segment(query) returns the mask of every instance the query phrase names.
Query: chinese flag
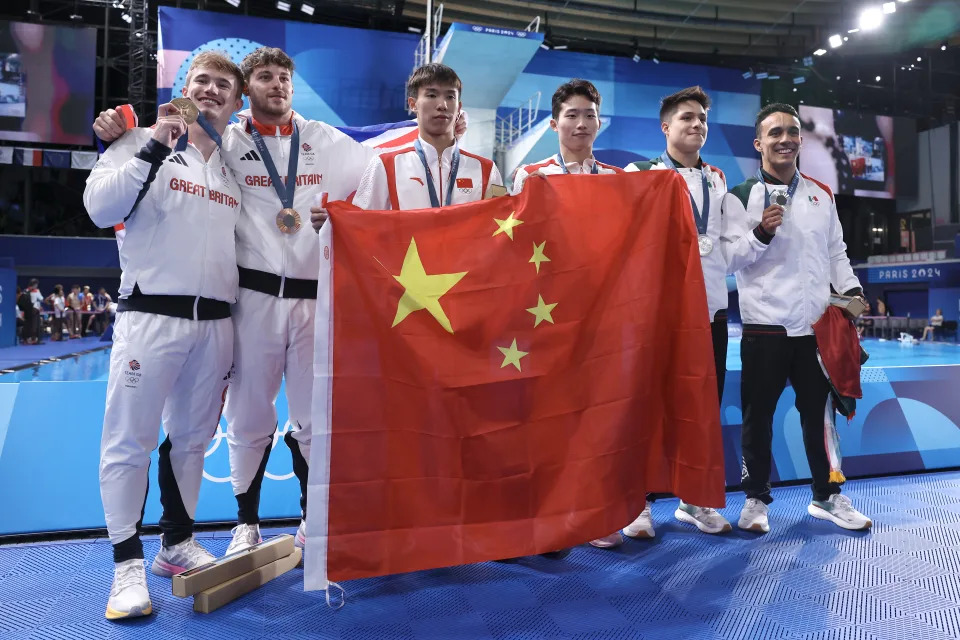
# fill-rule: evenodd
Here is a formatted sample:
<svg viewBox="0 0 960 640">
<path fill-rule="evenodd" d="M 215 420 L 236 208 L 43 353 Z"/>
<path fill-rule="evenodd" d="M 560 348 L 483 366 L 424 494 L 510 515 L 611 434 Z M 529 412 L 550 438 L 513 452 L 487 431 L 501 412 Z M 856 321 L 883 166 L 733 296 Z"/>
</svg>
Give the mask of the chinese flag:
<svg viewBox="0 0 960 640">
<path fill-rule="evenodd" d="M 646 491 L 671 492 L 696 505 L 724 506 L 723 452 L 708 313 L 689 195 L 682 179 L 673 171 L 592 176 L 562 176 L 529 180 L 522 194 L 463 205 L 415 211 L 370 212 L 342 203 L 330 204 L 331 222 L 322 233 L 321 293 L 318 303 L 313 446 L 310 477 L 306 588 L 325 588 L 327 582 L 529 555 L 577 545 L 623 528 L 643 510 Z"/>
</svg>

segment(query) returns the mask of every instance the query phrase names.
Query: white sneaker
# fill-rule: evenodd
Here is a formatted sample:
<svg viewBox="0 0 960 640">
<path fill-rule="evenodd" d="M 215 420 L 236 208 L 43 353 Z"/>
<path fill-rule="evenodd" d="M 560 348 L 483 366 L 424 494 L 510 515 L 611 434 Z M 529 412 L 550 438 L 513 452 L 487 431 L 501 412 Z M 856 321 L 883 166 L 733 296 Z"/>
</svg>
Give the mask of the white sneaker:
<svg viewBox="0 0 960 640">
<path fill-rule="evenodd" d="M 115 564 L 115 572 L 110 595 L 106 608 L 105 617 L 110 620 L 150 615 L 152 611 L 152 605 L 147 586 L 143 559 L 133 559 Z"/>
<path fill-rule="evenodd" d="M 825 501 L 812 501 L 807 508 L 809 514 L 816 518 L 830 521 L 843 528 L 851 530 L 863 530 L 871 528 L 872 520 L 861 513 L 854 508 L 849 497 L 842 494 L 833 494 Z"/>
<path fill-rule="evenodd" d="M 156 575 L 164 577 L 169 577 L 183 572 L 215 561 L 215 557 L 199 544 L 193 536 L 183 542 L 170 547 L 162 546 L 156 556 L 152 565 L 151 571 Z"/>
<path fill-rule="evenodd" d="M 746 530 L 763 533 L 769 532 L 770 528 L 768 518 L 768 506 L 757 498 L 748 498 L 745 503 L 740 515 L 738 523 L 739 528 Z"/>
<path fill-rule="evenodd" d="M 231 532 L 233 537 L 224 555 L 228 555 L 242 551 L 262 542 L 258 524 L 240 524 L 233 528 Z"/>
<path fill-rule="evenodd" d="M 699 530 L 705 533 L 714 534 L 732 531 L 730 523 L 719 513 L 714 509 L 687 504 L 681 500 L 679 505 L 674 514 L 677 520 L 696 526 Z"/>
<path fill-rule="evenodd" d="M 597 548 L 611 548 L 619 546 L 625 542 L 620 531 L 615 532 L 615 533 L 590 541 L 589 544 Z"/>
<path fill-rule="evenodd" d="M 624 534 L 632 538 L 651 538 L 655 537 L 655 532 L 652 521 L 651 512 L 651 504 L 648 500 L 643 511 L 633 522 L 623 529 Z"/>
<path fill-rule="evenodd" d="M 306 523 L 303 519 L 297 531 L 294 544 L 298 548 L 303 549 L 305 545 L 306 529 Z"/>
</svg>

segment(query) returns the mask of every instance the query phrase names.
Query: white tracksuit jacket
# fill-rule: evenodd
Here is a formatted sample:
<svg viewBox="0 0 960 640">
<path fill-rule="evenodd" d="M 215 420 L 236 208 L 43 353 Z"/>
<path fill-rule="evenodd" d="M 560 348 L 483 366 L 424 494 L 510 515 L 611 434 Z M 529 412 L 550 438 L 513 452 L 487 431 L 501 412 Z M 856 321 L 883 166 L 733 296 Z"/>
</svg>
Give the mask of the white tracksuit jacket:
<svg viewBox="0 0 960 640">
<path fill-rule="evenodd" d="M 216 149 L 207 162 L 193 144 L 178 153 L 152 140 L 151 130 L 139 128 L 128 131 L 107 150 L 89 176 L 83 199 L 91 220 L 104 229 L 123 222 L 126 234 L 121 249 L 120 309 L 115 327 L 101 447 L 100 486 L 110 540 L 115 544 L 135 536 L 147 487 L 150 452 L 157 447 L 157 426 L 162 421 L 170 446 L 161 448 L 161 466 L 172 468 L 173 479 L 160 477 L 162 495 L 181 500 L 190 521 L 179 524 L 191 529 L 202 477 L 204 452 L 216 426 L 232 363 L 233 333 L 229 304 L 237 298 L 237 275 L 234 233 L 240 209 L 240 190 Z"/>
<path fill-rule="evenodd" d="M 861 286 L 851 267 L 832 192 L 824 185 L 802 174 L 797 190 L 784 212 L 783 223 L 771 238 L 759 228 L 764 208 L 764 191 L 786 190 L 786 186 L 769 176 L 764 183 L 753 177 L 733 188 L 724 199 L 724 236 L 722 244 L 730 272 L 736 274 L 742 320 L 744 324 L 783 326 L 788 336 L 813 335 L 812 326 L 827 309 L 831 283 L 839 293 L 859 293 Z"/>
<path fill-rule="evenodd" d="M 446 148 L 439 158 L 435 147 L 419 138 L 430 170 L 429 176 L 418 154 L 412 146 L 384 153 L 370 161 L 365 171 L 352 203 L 363 209 L 374 210 L 406 210 L 428 208 L 432 206 L 426 181 L 432 177 L 436 194 L 441 204 L 445 205 L 453 154 L 453 147 Z M 492 160 L 461 150 L 460 159 L 450 204 L 461 204 L 483 199 L 490 185 L 503 186 L 501 175 Z"/>
</svg>

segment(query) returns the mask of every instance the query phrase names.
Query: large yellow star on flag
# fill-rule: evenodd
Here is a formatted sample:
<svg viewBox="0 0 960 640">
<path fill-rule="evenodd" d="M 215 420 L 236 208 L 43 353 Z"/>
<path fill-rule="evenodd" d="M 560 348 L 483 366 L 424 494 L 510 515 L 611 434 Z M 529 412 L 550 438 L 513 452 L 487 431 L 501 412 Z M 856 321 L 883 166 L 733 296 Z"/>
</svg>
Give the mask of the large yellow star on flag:
<svg viewBox="0 0 960 640">
<path fill-rule="evenodd" d="M 542 295 L 538 295 L 538 303 L 536 307 L 525 309 L 530 313 L 534 315 L 535 319 L 535 328 L 543 321 L 547 321 L 553 324 L 554 322 L 551 315 L 552 310 L 556 307 L 558 303 L 545 304 Z"/>
<path fill-rule="evenodd" d="M 459 282 L 468 272 L 427 275 L 420 258 L 415 239 L 412 237 L 399 276 L 393 276 L 404 288 L 404 293 L 399 301 L 395 318 L 392 327 L 396 326 L 410 314 L 421 309 L 426 309 L 448 333 L 454 333 L 450 322 L 440 304 L 440 298 Z"/>
<path fill-rule="evenodd" d="M 533 242 L 533 254 L 529 262 L 535 264 L 537 273 L 539 273 L 540 264 L 543 262 L 548 262 L 552 260 L 544 254 L 546 240 L 539 245 Z"/>
<path fill-rule="evenodd" d="M 491 235 L 495 236 L 501 233 L 505 233 L 513 241 L 513 228 L 523 223 L 523 221 L 515 219 L 514 216 L 515 212 L 511 212 L 507 219 L 503 220 L 498 219 L 494 219 L 499 228 Z"/>
<path fill-rule="evenodd" d="M 518 371 L 522 371 L 520 362 L 521 358 L 527 356 L 529 352 L 525 352 L 518 349 L 516 339 L 514 338 L 510 347 L 496 347 L 500 350 L 504 357 L 503 363 L 501 365 L 501 369 L 511 364 L 515 366 Z"/>
</svg>

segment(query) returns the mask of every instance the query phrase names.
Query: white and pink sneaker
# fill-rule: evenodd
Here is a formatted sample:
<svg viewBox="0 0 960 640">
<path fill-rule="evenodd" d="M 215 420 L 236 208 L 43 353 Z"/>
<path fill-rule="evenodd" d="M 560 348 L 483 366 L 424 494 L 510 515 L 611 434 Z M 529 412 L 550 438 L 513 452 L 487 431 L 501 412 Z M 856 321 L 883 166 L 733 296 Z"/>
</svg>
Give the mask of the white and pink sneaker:
<svg viewBox="0 0 960 640">
<path fill-rule="evenodd" d="M 155 558 L 151 568 L 153 574 L 164 577 L 169 577 L 183 572 L 216 561 L 215 557 L 199 544 L 193 536 L 183 542 L 169 547 L 163 545 Z"/>
</svg>

